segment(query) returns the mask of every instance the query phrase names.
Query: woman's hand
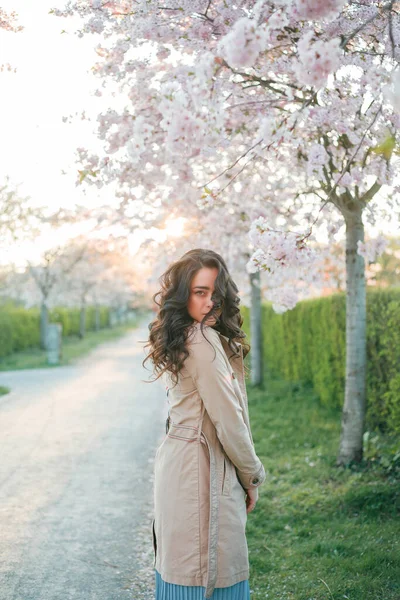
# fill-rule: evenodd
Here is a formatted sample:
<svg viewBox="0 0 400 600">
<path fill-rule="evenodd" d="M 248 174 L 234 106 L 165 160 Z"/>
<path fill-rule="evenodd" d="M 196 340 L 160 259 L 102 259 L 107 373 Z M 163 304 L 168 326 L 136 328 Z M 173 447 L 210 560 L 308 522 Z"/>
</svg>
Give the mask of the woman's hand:
<svg viewBox="0 0 400 600">
<path fill-rule="evenodd" d="M 255 507 L 258 499 L 258 488 L 251 488 L 246 490 L 246 512 L 247 514 L 252 511 Z"/>
</svg>

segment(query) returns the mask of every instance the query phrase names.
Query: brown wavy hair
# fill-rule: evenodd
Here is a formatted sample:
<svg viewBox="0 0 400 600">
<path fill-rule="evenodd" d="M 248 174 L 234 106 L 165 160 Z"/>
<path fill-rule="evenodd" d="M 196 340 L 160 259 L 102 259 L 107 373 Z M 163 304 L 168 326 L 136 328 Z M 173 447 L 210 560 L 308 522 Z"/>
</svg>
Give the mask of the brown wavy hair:
<svg viewBox="0 0 400 600">
<path fill-rule="evenodd" d="M 189 354 L 185 344 L 189 333 L 190 327 L 195 321 L 189 314 L 187 308 L 190 295 L 190 285 L 195 274 L 203 267 L 215 267 L 219 270 L 214 284 L 213 307 L 204 317 L 200 325 L 202 333 L 205 322 L 211 315 L 216 317 L 216 323 L 211 327 L 228 337 L 228 344 L 233 353 L 229 358 L 240 355 L 234 344 L 247 336 L 241 329 L 243 318 L 239 310 L 240 299 L 238 295 L 238 288 L 229 274 L 225 261 L 218 253 L 207 249 L 194 249 L 187 252 L 178 260 L 170 265 L 159 279 L 161 286 L 160 291 L 153 295 L 153 300 L 159 308 L 156 318 L 148 326 L 150 331 L 149 339 L 145 346 L 152 348 L 141 365 L 150 359 L 153 364 L 153 373 L 157 377 L 151 381 L 157 380 L 166 371 L 170 372 L 176 385 L 178 378 L 178 374 Z M 249 343 L 243 342 L 243 356 L 247 355 L 250 350 Z"/>
</svg>

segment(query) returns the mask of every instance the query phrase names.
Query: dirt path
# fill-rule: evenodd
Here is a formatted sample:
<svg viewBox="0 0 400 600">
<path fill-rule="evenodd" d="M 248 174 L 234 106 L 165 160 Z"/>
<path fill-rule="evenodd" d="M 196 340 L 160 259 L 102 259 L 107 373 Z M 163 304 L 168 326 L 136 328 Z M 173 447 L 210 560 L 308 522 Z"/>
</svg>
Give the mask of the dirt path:
<svg viewBox="0 0 400 600">
<path fill-rule="evenodd" d="M 143 325 L 118 340 L 103 345 L 73 366 L 0 373 L 0 385 L 7 385 L 13 391 L 0 399 L 0 578 L 1 600 L 117 600 L 121 599 L 150 600 L 153 596 L 153 555 L 151 539 L 153 459 L 157 445 L 162 441 L 166 413 L 166 397 L 161 383 L 146 384 L 142 381 L 150 376 L 141 365 L 144 355 L 142 340 L 147 338 L 147 327 Z"/>
</svg>

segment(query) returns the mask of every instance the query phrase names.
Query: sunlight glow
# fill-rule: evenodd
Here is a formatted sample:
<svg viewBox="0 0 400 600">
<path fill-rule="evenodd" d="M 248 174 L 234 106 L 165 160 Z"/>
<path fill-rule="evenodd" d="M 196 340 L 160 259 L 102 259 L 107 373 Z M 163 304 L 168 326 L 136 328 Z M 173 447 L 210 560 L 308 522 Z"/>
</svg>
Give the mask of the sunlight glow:
<svg viewBox="0 0 400 600">
<path fill-rule="evenodd" d="M 165 225 L 165 232 L 168 237 L 181 237 L 184 232 L 184 224 L 186 220 L 184 217 L 179 217 L 177 218 L 170 218 L 166 220 Z"/>
</svg>

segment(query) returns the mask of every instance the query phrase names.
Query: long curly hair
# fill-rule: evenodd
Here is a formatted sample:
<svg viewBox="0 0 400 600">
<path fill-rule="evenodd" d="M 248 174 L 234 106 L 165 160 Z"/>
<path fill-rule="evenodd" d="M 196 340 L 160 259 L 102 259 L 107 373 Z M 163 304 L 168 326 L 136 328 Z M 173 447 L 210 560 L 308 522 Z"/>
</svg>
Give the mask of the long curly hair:
<svg viewBox="0 0 400 600">
<path fill-rule="evenodd" d="M 178 380 L 178 374 L 189 354 L 185 344 L 190 331 L 190 327 L 195 321 L 190 315 L 187 309 L 190 293 L 190 285 L 195 274 L 203 267 L 215 267 L 219 270 L 214 284 L 213 307 L 204 317 L 200 324 L 202 335 L 205 322 L 210 316 L 214 316 L 217 322 L 211 326 L 216 330 L 228 337 L 228 344 L 233 353 L 229 358 L 240 355 L 234 343 L 244 339 L 246 335 L 241 329 L 243 318 L 239 310 L 240 299 L 238 295 L 238 288 L 229 274 L 225 261 L 218 253 L 207 249 L 194 249 L 187 252 L 178 260 L 170 265 L 159 280 L 161 285 L 160 291 L 153 295 L 153 300 L 159 307 L 157 316 L 149 325 L 150 335 L 145 348 L 150 346 L 151 350 L 143 361 L 142 366 L 149 358 L 153 364 L 153 373 L 157 377 L 151 381 L 157 380 L 165 371 L 169 371 L 175 384 Z M 248 342 L 243 342 L 243 356 L 247 355 L 250 350 Z"/>
</svg>

